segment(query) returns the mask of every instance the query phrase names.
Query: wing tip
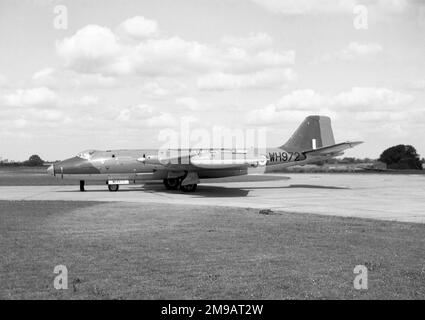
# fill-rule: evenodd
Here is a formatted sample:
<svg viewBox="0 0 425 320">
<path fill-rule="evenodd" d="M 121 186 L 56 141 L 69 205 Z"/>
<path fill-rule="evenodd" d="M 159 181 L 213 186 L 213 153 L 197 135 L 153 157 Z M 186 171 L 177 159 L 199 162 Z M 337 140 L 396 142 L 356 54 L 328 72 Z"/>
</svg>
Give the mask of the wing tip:
<svg viewBox="0 0 425 320">
<path fill-rule="evenodd" d="M 350 148 L 352 148 L 356 146 L 364 143 L 364 141 L 354 141 L 350 142 L 352 141 L 347 141 L 347 142 L 350 146 Z"/>
</svg>

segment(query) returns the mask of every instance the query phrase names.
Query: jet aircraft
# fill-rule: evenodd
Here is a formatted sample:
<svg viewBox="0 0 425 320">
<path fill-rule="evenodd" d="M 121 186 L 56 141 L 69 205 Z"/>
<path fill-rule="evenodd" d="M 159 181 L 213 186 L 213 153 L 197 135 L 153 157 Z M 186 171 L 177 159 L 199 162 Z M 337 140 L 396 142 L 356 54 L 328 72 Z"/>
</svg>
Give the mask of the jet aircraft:
<svg viewBox="0 0 425 320">
<path fill-rule="evenodd" d="M 166 189 L 171 190 L 179 189 L 184 192 L 194 192 L 201 179 L 246 175 L 249 168 L 265 166 L 266 172 L 268 168 L 280 168 L 317 162 L 342 155 L 346 149 L 351 148 L 363 142 L 349 142 L 335 143 L 330 118 L 325 116 L 308 116 L 302 123 L 286 143 L 279 147 L 266 149 L 264 155 L 241 150 L 220 148 L 204 149 L 134 150 L 110 150 L 104 151 L 92 150 L 84 151 L 71 158 L 52 165 L 47 169 L 48 173 L 60 179 L 72 179 L 80 181 L 80 191 L 84 191 L 85 181 L 105 181 L 110 192 L 118 191 L 120 185 L 127 185 L 131 183 L 141 183 L 145 181 L 158 180 L 162 181 Z"/>
</svg>

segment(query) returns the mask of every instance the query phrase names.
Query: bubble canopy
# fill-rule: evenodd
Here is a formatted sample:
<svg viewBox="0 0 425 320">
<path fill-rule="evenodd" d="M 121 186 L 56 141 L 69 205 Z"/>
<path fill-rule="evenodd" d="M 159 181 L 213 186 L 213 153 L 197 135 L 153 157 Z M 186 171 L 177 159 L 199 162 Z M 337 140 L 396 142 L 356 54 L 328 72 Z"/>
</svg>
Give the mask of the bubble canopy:
<svg viewBox="0 0 425 320">
<path fill-rule="evenodd" d="M 83 159 L 89 160 L 96 151 L 97 150 L 86 150 L 82 152 L 81 152 L 76 155 L 76 157 Z"/>
</svg>

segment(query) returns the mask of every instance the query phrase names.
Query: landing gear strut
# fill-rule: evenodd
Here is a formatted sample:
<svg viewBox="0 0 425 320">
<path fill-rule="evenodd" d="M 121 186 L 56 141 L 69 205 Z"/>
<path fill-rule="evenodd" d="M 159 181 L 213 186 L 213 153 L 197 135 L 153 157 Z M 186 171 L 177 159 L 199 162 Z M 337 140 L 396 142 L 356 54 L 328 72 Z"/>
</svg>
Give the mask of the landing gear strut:
<svg viewBox="0 0 425 320">
<path fill-rule="evenodd" d="M 180 187 L 181 191 L 186 192 L 194 192 L 197 188 L 197 184 L 191 184 L 187 185 L 181 185 Z"/>
<path fill-rule="evenodd" d="M 80 192 L 84 192 L 85 190 L 85 181 L 80 181 Z"/>
<path fill-rule="evenodd" d="M 164 179 L 163 182 L 167 190 L 177 190 L 179 189 L 184 192 L 194 192 L 197 188 L 197 184 L 181 185 L 182 179 L 176 178 L 171 178 L 169 179 Z"/>
<path fill-rule="evenodd" d="M 119 189 L 119 185 L 117 184 L 109 184 L 108 187 L 109 191 L 113 192 L 117 192 Z"/>
</svg>

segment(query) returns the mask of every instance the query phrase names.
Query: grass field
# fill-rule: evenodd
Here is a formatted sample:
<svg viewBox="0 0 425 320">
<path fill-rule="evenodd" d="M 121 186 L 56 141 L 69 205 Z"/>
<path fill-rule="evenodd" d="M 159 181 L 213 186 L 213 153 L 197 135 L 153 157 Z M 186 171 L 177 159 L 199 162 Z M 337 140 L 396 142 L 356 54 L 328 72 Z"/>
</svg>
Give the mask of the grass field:
<svg viewBox="0 0 425 320">
<path fill-rule="evenodd" d="M 38 186 L 61 185 L 77 185 L 80 183 L 78 181 L 66 180 L 62 180 L 48 175 L 46 171 L 48 167 L 0 167 L 0 186 Z M 105 182 L 94 182 L 90 184 L 105 184 Z"/>
<path fill-rule="evenodd" d="M 423 224 L 410 224 L 280 212 L 272 215 L 259 215 L 258 210 L 220 207 L 205 207 L 152 204 L 33 201 L 16 202 L 0 200 L 0 299 L 52 299 L 126 299 L 130 298 L 145 299 L 163 298 L 270 299 L 343 299 L 425 299 L 425 228 Z M 69 290 L 56 291 L 53 287 L 54 265 L 66 264 L 69 274 Z M 369 272 L 369 289 L 361 292 L 353 288 L 354 268 L 358 264 L 367 265 Z"/>
</svg>

